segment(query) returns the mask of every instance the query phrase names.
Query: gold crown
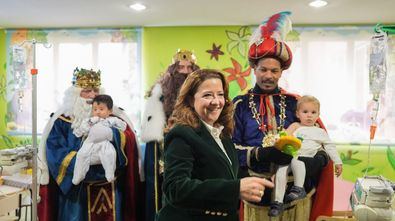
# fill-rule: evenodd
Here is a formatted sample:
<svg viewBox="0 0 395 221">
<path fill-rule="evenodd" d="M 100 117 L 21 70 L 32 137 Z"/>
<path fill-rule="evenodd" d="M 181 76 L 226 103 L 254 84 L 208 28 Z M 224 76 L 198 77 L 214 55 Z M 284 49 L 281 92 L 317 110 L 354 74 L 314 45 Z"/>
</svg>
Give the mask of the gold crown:
<svg viewBox="0 0 395 221">
<path fill-rule="evenodd" d="M 178 49 L 176 53 L 173 57 L 173 63 L 175 63 L 184 60 L 188 61 L 192 63 L 196 64 L 197 60 L 195 54 L 194 56 L 193 52 L 185 49 Z"/>
<path fill-rule="evenodd" d="M 100 70 L 96 72 L 91 69 L 91 70 L 75 68 L 73 75 L 73 80 L 72 82 L 74 86 L 81 88 L 99 88 L 101 84 L 101 79 L 100 74 L 101 74 Z"/>
</svg>

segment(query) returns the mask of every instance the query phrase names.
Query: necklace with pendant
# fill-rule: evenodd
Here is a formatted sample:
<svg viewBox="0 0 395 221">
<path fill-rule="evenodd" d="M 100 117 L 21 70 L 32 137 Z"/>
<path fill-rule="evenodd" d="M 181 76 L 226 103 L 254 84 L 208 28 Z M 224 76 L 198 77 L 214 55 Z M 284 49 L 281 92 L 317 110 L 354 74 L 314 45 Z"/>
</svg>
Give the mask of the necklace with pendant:
<svg viewBox="0 0 395 221">
<path fill-rule="evenodd" d="M 285 95 L 281 94 L 282 93 L 279 94 L 280 100 L 279 107 L 280 105 L 279 122 L 279 126 L 276 128 L 275 126 L 271 128 L 269 128 L 265 125 L 263 117 L 264 117 L 264 113 L 261 113 L 257 111 L 255 102 L 254 101 L 254 94 L 250 90 L 249 97 L 249 106 L 251 110 L 252 114 L 252 116 L 255 120 L 259 126 L 258 129 L 264 134 L 262 142 L 262 146 L 264 147 L 273 146 L 278 136 L 278 132 L 283 130 L 284 129 L 285 119 L 286 118 L 285 111 L 286 106 L 285 99 Z M 273 113 L 268 114 L 268 118 L 267 117 L 268 123 L 270 120 L 274 121 L 271 123 L 276 124 L 276 118 L 274 108 L 272 109 Z M 272 115 L 272 119 L 269 119 L 270 117 L 269 115 Z M 271 109 L 267 108 L 265 108 L 269 111 Z M 263 99 L 261 99 L 261 102 L 263 102 Z M 260 104 L 263 105 L 265 104 Z"/>
</svg>

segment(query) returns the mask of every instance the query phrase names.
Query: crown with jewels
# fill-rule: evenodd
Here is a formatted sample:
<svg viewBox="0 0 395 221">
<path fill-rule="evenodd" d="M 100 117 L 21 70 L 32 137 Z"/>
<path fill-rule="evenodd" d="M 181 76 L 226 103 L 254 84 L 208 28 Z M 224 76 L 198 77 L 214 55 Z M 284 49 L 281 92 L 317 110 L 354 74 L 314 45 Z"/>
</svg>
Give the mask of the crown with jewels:
<svg viewBox="0 0 395 221">
<path fill-rule="evenodd" d="M 196 57 L 193 52 L 185 49 L 178 49 L 176 53 L 173 57 L 173 63 L 175 63 L 184 60 L 188 61 L 192 63 L 196 64 L 197 60 Z"/>
<path fill-rule="evenodd" d="M 74 70 L 73 75 L 73 77 L 72 84 L 77 87 L 82 88 L 99 88 L 101 84 L 101 76 L 100 78 L 101 73 L 100 70 L 96 72 L 96 71 L 84 69 L 83 68 L 79 69 L 78 67 Z"/>
</svg>

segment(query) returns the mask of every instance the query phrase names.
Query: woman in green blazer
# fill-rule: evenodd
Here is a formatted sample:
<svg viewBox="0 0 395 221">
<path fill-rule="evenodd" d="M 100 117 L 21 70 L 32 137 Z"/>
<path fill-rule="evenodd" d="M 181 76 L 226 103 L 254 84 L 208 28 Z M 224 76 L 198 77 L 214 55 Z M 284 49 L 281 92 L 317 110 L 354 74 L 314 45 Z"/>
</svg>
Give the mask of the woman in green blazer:
<svg viewBox="0 0 395 221">
<path fill-rule="evenodd" d="M 239 199 L 256 202 L 260 202 L 265 187 L 274 187 L 271 182 L 257 177 L 239 178 L 239 168 L 236 150 L 230 138 L 233 130 L 233 107 L 228 95 L 228 86 L 222 73 L 215 70 L 202 69 L 190 74 L 181 88 L 173 113 L 168 122 L 168 133 L 165 138 L 165 166 L 163 187 L 164 199 L 164 206 L 158 214 L 158 221 L 229 220 L 238 221 Z"/>
</svg>

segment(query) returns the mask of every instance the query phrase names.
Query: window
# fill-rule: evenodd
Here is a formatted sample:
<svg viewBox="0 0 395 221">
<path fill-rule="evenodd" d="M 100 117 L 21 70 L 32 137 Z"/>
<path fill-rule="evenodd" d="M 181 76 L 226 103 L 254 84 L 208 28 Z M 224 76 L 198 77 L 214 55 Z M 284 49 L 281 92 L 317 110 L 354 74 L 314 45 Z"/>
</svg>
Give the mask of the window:
<svg viewBox="0 0 395 221">
<path fill-rule="evenodd" d="M 139 29 L 106 29 L 78 30 L 51 30 L 27 31 L 25 36 L 40 37 L 37 41 L 48 42 L 50 46 L 40 43 L 36 43 L 36 66 L 39 70 L 37 81 L 38 88 L 37 93 L 38 115 L 37 121 L 39 134 L 43 131 L 45 125 L 49 119 L 51 113 L 56 111 L 62 104 L 64 91 L 71 85 L 73 71 L 76 67 L 88 69 L 101 70 L 102 85 L 105 89 L 105 93 L 111 95 L 115 105 L 123 108 L 134 124 L 135 128 L 139 128 L 141 93 L 141 79 L 138 62 L 139 52 L 139 39 L 140 33 Z M 15 104 L 10 106 L 8 112 L 9 122 L 15 122 L 15 127 L 8 132 L 14 134 L 31 133 L 31 86 L 27 86 L 18 92 L 15 80 L 7 83 L 12 86 L 8 92 L 9 104 Z M 32 44 L 28 42 L 22 46 L 26 52 L 26 71 L 32 67 Z M 19 44 L 28 38 L 11 41 L 24 30 L 6 32 L 11 46 Z M 13 79 L 14 71 L 9 67 L 8 79 Z M 13 51 L 10 51 L 8 61 L 12 64 Z M 21 104 L 18 104 L 18 94 L 23 94 Z M 22 106 L 22 111 L 18 110 L 18 106 Z"/>
<path fill-rule="evenodd" d="M 370 122 L 370 114 L 369 110 L 373 96 L 369 92 L 369 57 L 370 39 L 372 35 L 372 28 L 295 28 L 299 33 L 299 40 L 289 42 L 294 58 L 291 68 L 284 72 L 280 85 L 289 91 L 303 95 L 308 94 L 317 97 L 321 103 L 321 117 L 332 139 L 338 142 L 349 142 L 368 143 Z M 392 104 L 395 97 L 390 81 L 394 79 L 388 70 L 387 77 L 387 87 L 385 95 L 381 97 L 378 124 L 375 140 L 381 143 L 395 143 L 395 132 L 394 128 L 395 116 Z M 393 62 L 395 58 L 392 53 L 389 58 Z M 394 51 L 393 46 L 390 50 Z"/>
</svg>

